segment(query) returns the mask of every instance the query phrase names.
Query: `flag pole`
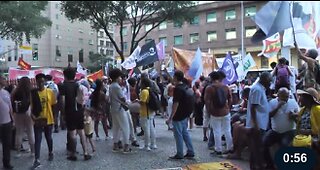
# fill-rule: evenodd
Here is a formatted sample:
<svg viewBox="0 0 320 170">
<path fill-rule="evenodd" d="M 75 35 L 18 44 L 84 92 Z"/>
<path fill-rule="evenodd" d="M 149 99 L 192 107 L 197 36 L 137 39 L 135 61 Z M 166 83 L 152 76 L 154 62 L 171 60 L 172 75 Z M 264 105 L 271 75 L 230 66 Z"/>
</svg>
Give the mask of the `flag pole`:
<svg viewBox="0 0 320 170">
<path fill-rule="evenodd" d="M 241 1 L 241 55 L 240 59 L 243 63 L 243 60 L 242 60 L 244 57 L 244 37 L 243 33 L 244 31 L 244 23 L 243 19 L 244 20 L 243 16 L 244 16 L 243 1 Z"/>
</svg>

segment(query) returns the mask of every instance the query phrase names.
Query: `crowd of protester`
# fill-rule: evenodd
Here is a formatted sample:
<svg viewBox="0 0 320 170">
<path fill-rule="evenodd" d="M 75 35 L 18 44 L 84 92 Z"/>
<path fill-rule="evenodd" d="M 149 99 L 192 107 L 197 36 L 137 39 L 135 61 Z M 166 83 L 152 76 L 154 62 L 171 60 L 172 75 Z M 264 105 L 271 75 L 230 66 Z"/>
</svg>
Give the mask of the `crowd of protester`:
<svg viewBox="0 0 320 170">
<path fill-rule="evenodd" d="M 282 147 L 293 146 L 296 135 L 308 135 L 318 140 L 320 119 L 320 86 L 317 82 L 315 69 L 319 68 L 316 63 L 317 51 L 312 49 L 308 50 L 304 53 L 297 49 L 299 57 L 306 62 L 299 70 L 290 65 L 286 58 L 279 58 L 278 63 L 271 63 L 272 72 L 262 72 L 256 80 L 246 80 L 228 85 L 223 84 L 223 80 L 227 76 L 221 71 L 214 71 L 206 77 L 202 76 L 193 84 L 181 71 L 176 70 L 172 78 L 165 69 L 163 74 L 151 78 L 146 72 L 135 76 L 128 76 L 118 69 L 111 69 L 108 75 L 93 82 L 86 79 L 75 80 L 75 69 L 69 67 L 64 70 L 65 81 L 55 85 L 50 75 L 36 74 L 36 87 L 33 87 L 31 80 L 27 77 L 23 77 L 18 81 L 17 86 L 9 86 L 5 78 L 0 75 L 0 128 L 3 150 L 3 166 L 7 169 L 13 168 L 10 162 L 12 148 L 16 157 L 20 157 L 21 152 L 30 152 L 34 158 L 33 169 L 40 166 L 40 153 L 42 136 L 44 132 L 48 150 L 48 161 L 54 161 L 53 145 L 57 145 L 52 138 L 52 133 L 57 133 L 61 130 L 67 130 L 66 142 L 67 160 L 77 161 L 77 135 L 79 135 L 83 153 L 84 160 L 90 160 L 97 149 L 94 140 L 101 140 L 102 135 L 99 131 L 100 121 L 103 128 L 103 135 L 106 140 L 111 139 L 111 133 L 113 143 L 112 152 L 133 153 L 133 146 L 148 151 L 157 149 L 157 136 L 154 118 L 158 115 L 164 118 L 169 131 L 173 131 L 173 135 L 176 143 L 176 154 L 168 158 L 173 159 L 194 158 L 197 152 L 193 147 L 189 132 L 195 126 L 203 128 L 203 139 L 209 150 L 213 150 L 212 155 L 221 156 L 230 159 L 241 159 L 245 150 L 249 151 L 250 169 L 276 169 L 273 159 L 274 151 Z M 29 150 L 22 147 L 22 141 L 26 139 L 29 143 Z M 138 143 L 137 136 L 143 136 L 143 143 Z M 310 147 L 317 149 L 319 143 L 315 142 Z M 183 148 L 185 142 L 186 153 Z"/>
</svg>

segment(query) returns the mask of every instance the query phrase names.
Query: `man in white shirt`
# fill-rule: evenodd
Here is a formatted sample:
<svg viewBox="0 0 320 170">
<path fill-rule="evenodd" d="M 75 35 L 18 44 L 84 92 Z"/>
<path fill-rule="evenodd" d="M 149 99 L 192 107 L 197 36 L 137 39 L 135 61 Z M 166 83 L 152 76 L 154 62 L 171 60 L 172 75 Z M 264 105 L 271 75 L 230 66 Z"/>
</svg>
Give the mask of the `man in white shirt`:
<svg viewBox="0 0 320 170">
<path fill-rule="evenodd" d="M 247 112 L 246 127 L 250 129 L 249 141 L 250 151 L 250 169 L 263 169 L 262 164 L 263 159 L 262 154 L 263 152 L 262 137 L 264 133 L 267 129 L 269 121 L 269 111 L 268 102 L 266 94 L 266 89 L 269 87 L 272 80 L 271 74 L 268 72 L 263 72 L 260 76 L 258 82 L 254 85 L 251 88 L 248 101 Z"/>
<path fill-rule="evenodd" d="M 264 155 L 267 165 L 267 169 L 274 169 L 273 160 L 270 153 L 269 148 L 278 142 L 282 146 L 289 146 L 293 138 L 295 133 L 296 125 L 294 120 L 291 115 L 298 112 L 299 106 L 295 99 L 289 97 L 290 93 L 287 88 L 283 87 L 278 90 L 278 98 L 273 99 L 269 102 L 271 122 L 271 128 L 266 134 L 263 139 L 264 151 Z"/>
<path fill-rule="evenodd" d="M 4 88 L 7 84 L 6 78 L 1 75 L 0 76 L 0 111 L 1 109 L 0 116 L 0 130 L 2 147 L 3 157 L 2 156 L 4 170 L 5 169 L 13 169 L 13 167 L 10 162 L 10 150 L 12 141 L 12 127 L 14 124 L 12 105 L 11 103 L 10 96 L 9 92 L 4 89 Z"/>
</svg>

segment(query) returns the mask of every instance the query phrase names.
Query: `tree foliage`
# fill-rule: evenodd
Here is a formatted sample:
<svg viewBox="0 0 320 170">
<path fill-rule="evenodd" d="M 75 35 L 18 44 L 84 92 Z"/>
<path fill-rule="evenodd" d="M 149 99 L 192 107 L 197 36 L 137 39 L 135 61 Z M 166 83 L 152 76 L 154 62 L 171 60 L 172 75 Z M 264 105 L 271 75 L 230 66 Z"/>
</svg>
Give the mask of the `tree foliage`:
<svg viewBox="0 0 320 170">
<path fill-rule="evenodd" d="M 29 43 L 31 37 L 40 38 L 41 36 L 52 23 L 49 18 L 42 16 L 41 13 L 45 10 L 48 3 L 47 1 L 0 1 L 0 38 L 8 38 L 18 43 L 22 43 L 24 36 Z"/>
<path fill-rule="evenodd" d="M 123 49 L 124 49 L 123 42 L 123 36 L 122 31 L 125 24 L 130 23 L 132 29 L 132 33 L 130 45 L 130 55 L 138 45 L 138 43 L 144 39 L 150 32 L 161 24 L 161 22 L 171 20 L 177 20 L 181 21 L 190 19 L 194 16 L 193 11 L 195 3 L 191 1 L 62 1 L 62 9 L 66 16 L 72 21 L 76 20 L 83 21 L 90 21 L 94 24 L 91 26 L 96 29 L 103 29 L 113 44 L 117 52 L 121 57 L 122 61 L 124 60 Z M 120 28 L 119 30 L 120 42 L 117 43 L 110 33 L 108 29 L 109 24 L 117 24 Z M 143 34 L 139 34 L 145 24 L 152 24 L 152 28 Z"/>
</svg>

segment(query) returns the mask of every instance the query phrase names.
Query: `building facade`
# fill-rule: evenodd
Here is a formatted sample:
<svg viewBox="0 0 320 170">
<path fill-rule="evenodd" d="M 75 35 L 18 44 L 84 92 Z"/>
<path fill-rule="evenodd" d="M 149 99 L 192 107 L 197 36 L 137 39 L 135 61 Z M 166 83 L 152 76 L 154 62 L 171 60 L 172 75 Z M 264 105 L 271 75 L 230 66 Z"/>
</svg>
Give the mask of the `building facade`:
<svg viewBox="0 0 320 170">
<path fill-rule="evenodd" d="M 104 30 L 102 29 L 100 29 L 97 35 L 97 44 L 98 44 L 97 48 L 97 52 L 107 58 L 111 60 L 108 61 L 113 61 L 115 60 L 114 55 L 115 57 L 114 47 L 109 38 L 106 34 Z M 114 37 L 114 25 L 112 24 L 110 24 L 108 28 L 108 30 L 111 36 Z"/>
<path fill-rule="evenodd" d="M 36 59 L 31 55 L 23 55 L 23 58 L 25 61 L 33 66 L 48 67 L 53 67 L 60 68 L 67 67 L 70 62 L 70 66 L 76 67 L 77 60 L 85 66 L 89 64 L 90 62 L 88 57 L 90 53 L 97 53 L 97 30 L 92 29 L 89 22 L 77 22 L 79 21 L 72 22 L 67 19 L 61 11 L 61 6 L 60 1 L 48 1 L 47 9 L 43 13 L 43 15 L 48 17 L 52 22 L 52 26 L 46 30 L 46 32 L 42 35 L 40 39 L 31 39 L 30 46 L 32 46 L 33 52 L 38 51 L 38 58 Z M 2 69 L 6 70 L 10 67 L 17 67 L 18 58 L 21 56 L 17 47 L 16 49 L 6 53 L 1 57 L 5 59 L 5 61 L 2 65 Z M 11 41 L 5 39 L 2 43 L 5 51 L 7 51 L 15 47 L 15 44 Z"/>
<path fill-rule="evenodd" d="M 140 47 L 153 38 L 157 44 L 162 40 L 166 43 L 166 53 L 169 57 L 172 51 L 172 47 L 183 49 L 196 51 L 199 46 L 202 52 L 207 52 L 209 51 L 214 54 L 217 58 L 224 57 L 229 50 L 234 54 L 241 53 L 241 5 L 240 1 L 216 1 L 211 3 L 199 4 L 197 5 L 195 17 L 189 22 L 180 23 L 175 21 L 166 21 L 160 24 L 159 27 L 151 31 L 144 40 L 139 43 Z M 243 1 L 243 26 L 243 33 L 244 51 L 252 55 L 258 67 L 252 69 L 269 68 L 270 63 L 277 60 L 278 57 L 268 58 L 256 56 L 262 51 L 262 42 L 255 44 L 251 43 L 251 38 L 258 28 L 251 18 L 253 17 L 260 8 L 268 2 L 266 1 Z M 129 55 L 131 35 L 131 27 L 129 21 L 123 29 L 125 30 L 124 39 L 124 49 L 125 57 Z M 153 26 L 151 25 L 145 25 L 143 30 L 138 34 L 141 36 Z M 297 58 L 292 55 L 291 64 L 297 66 Z M 120 35 L 115 34 L 116 41 L 120 43 Z M 115 32 L 119 32 L 120 27 L 116 27 Z"/>
</svg>

